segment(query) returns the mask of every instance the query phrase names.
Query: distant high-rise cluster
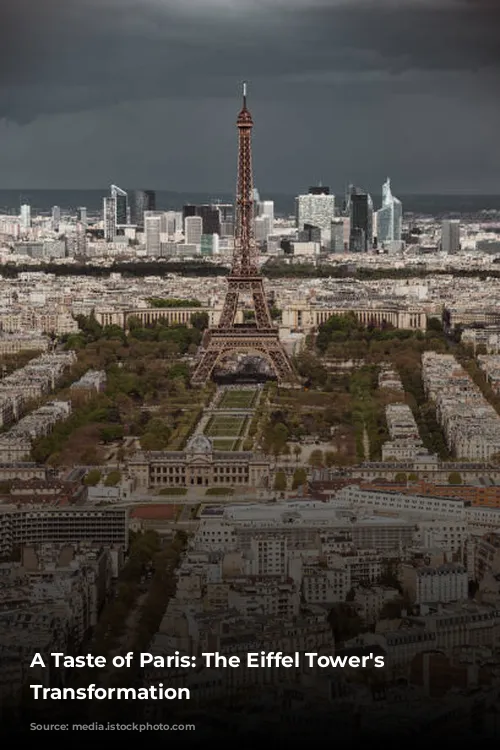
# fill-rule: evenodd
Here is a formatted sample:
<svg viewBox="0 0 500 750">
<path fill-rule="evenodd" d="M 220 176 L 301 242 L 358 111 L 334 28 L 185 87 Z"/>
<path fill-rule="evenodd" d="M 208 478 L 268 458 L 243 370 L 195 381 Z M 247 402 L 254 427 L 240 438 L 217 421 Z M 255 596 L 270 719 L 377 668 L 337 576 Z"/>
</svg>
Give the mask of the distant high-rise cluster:
<svg viewBox="0 0 500 750">
<path fill-rule="evenodd" d="M 187 218 L 197 217 L 201 219 L 202 223 L 202 234 L 206 235 L 213 234 L 221 235 L 221 213 L 217 205 L 208 204 L 198 205 L 188 204 L 183 207 L 183 216 L 184 226 Z"/>
<path fill-rule="evenodd" d="M 154 191 L 146 190 L 136 190 L 131 196 L 124 190 L 115 185 L 111 185 L 110 195 L 105 197 L 103 203 L 104 236 L 107 241 L 112 242 L 118 235 L 123 234 L 126 227 L 134 227 L 139 231 L 143 231 L 146 213 L 156 209 L 156 197 Z"/>
<path fill-rule="evenodd" d="M 376 244 L 383 249 L 393 247 L 393 243 L 400 243 L 402 236 L 402 202 L 392 195 L 389 178 L 383 185 L 382 207 L 375 213 L 371 195 L 366 191 L 353 185 L 349 186 L 342 205 L 338 206 L 328 187 L 322 186 L 310 187 L 308 194 L 300 195 L 296 197 L 296 221 L 299 243 L 312 243 L 334 253 L 342 253 L 347 250 L 352 253 L 365 253 L 371 251 Z"/>
</svg>

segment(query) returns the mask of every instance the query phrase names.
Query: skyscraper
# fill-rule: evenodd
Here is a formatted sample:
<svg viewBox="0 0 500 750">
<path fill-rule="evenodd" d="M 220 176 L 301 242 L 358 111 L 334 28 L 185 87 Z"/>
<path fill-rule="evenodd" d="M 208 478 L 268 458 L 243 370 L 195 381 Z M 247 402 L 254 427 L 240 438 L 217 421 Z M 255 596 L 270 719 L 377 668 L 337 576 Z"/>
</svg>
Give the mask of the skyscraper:
<svg viewBox="0 0 500 750">
<path fill-rule="evenodd" d="M 76 214 L 77 222 L 81 222 L 82 224 L 86 226 L 88 221 L 87 216 L 87 208 L 85 207 L 78 207 L 76 211 Z"/>
<path fill-rule="evenodd" d="M 267 217 L 269 221 L 269 234 L 272 234 L 274 227 L 274 201 L 262 201 L 260 204 L 260 216 Z"/>
<path fill-rule="evenodd" d="M 296 216 L 297 226 L 299 230 L 303 230 L 305 224 L 309 224 L 320 229 L 322 233 L 322 241 L 330 241 L 331 223 L 335 215 L 335 196 L 324 192 L 310 192 L 305 195 L 299 195 L 296 199 Z M 329 188 L 322 188 L 323 191 Z"/>
<path fill-rule="evenodd" d="M 115 239 L 117 231 L 116 216 L 116 198 L 108 196 L 103 199 L 103 211 L 104 233 L 104 237 L 106 241 L 111 242 Z"/>
<path fill-rule="evenodd" d="M 115 185 L 111 185 L 111 196 L 115 201 L 115 223 L 117 227 L 125 225 L 129 223 L 129 216 L 128 193 Z"/>
<path fill-rule="evenodd" d="M 219 211 L 220 217 L 222 222 L 234 222 L 234 205 L 231 203 L 216 203 L 215 205 Z"/>
<path fill-rule="evenodd" d="M 75 255 L 82 257 L 86 255 L 87 244 L 86 231 L 86 225 L 79 220 L 76 225 L 75 237 L 74 250 Z"/>
<path fill-rule="evenodd" d="M 213 205 L 201 205 L 197 206 L 196 215 L 201 217 L 203 225 L 203 234 L 207 235 L 210 234 L 216 234 L 220 235 L 221 231 L 221 226 L 220 213 L 218 207 Z"/>
<path fill-rule="evenodd" d="M 61 220 L 61 210 L 59 206 L 54 206 L 52 209 L 52 229 L 55 233 L 59 231 L 59 227 Z"/>
<path fill-rule="evenodd" d="M 220 236 L 227 237 L 233 235 L 234 231 L 234 204 L 227 204 L 217 203 L 216 206 L 219 211 L 221 226 Z"/>
<path fill-rule="evenodd" d="M 183 226 L 185 226 L 185 222 L 186 218 L 194 216 L 197 216 L 197 206 L 193 204 L 187 204 L 183 206 L 182 212 L 183 222 Z"/>
<path fill-rule="evenodd" d="M 159 257 L 161 253 L 161 230 L 162 218 L 161 214 L 150 213 L 146 212 L 144 219 L 145 241 L 147 255 L 155 257 Z"/>
<path fill-rule="evenodd" d="M 402 235 L 402 217 L 403 211 L 401 201 L 392 195 L 390 180 L 388 177 L 382 188 L 382 206 L 377 212 L 377 240 L 379 247 L 391 242 L 400 242 Z"/>
<path fill-rule="evenodd" d="M 156 211 L 156 195 L 154 191 L 148 190 L 137 190 L 133 192 L 130 208 L 130 223 L 140 229 L 144 229 L 144 215 L 146 211 Z"/>
<path fill-rule="evenodd" d="M 180 229 L 182 232 L 182 215 L 177 212 L 173 211 L 169 211 L 161 213 L 162 219 L 162 225 L 161 230 L 163 235 L 164 233 L 170 239 L 174 239 L 177 231 Z"/>
<path fill-rule="evenodd" d="M 203 221 L 201 217 L 197 216 L 191 216 L 185 218 L 185 240 L 186 244 L 192 244 L 197 245 L 201 244 L 201 238 L 203 234 Z"/>
<path fill-rule="evenodd" d="M 441 235 L 441 249 L 444 253 L 451 254 L 457 253 L 460 249 L 460 222 L 457 220 L 446 220 L 442 222 Z"/>
<path fill-rule="evenodd" d="M 349 250 L 352 252 L 367 252 L 372 248 L 373 242 L 373 202 L 371 196 L 358 188 L 352 187 L 350 190 L 350 206 L 349 210 L 350 214 L 350 231 Z"/>
<path fill-rule="evenodd" d="M 20 208 L 20 213 L 21 227 L 24 231 L 28 230 L 31 226 L 31 206 L 27 204 L 23 204 Z"/>
<path fill-rule="evenodd" d="M 313 186 L 309 188 L 309 194 L 314 195 L 329 195 L 330 193 L 330 188 L 327 186 L 322 186 L 321 184 L 318 186 Z"/>
<path fill-rule="evenodd" d="M 332 253 L 343 253 L 345 248 L 344 247 L 344 223 L 341 217 L 332 221 L 331 230 L 331 243 L 330 248 Z"/>
</svg>

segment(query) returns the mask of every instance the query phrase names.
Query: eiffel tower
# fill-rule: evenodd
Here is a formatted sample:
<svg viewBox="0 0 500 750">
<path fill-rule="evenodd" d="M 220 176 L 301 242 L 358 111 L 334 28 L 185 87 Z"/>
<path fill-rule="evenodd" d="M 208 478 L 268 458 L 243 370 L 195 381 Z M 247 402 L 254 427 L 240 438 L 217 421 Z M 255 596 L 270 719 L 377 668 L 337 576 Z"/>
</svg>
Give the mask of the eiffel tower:
<svg viewBox="0 0 500 750">
<path fill-rule="evenodd" d="M 263 279 L 257 264 L 257 251 L 253 229 L 254 206 L 251 135 L 254 122 L 247 107 L 247 85 L 243 83 L 243 105 L 237 120 L 239 149 L 238 154 L 238 182 L 236 206 L 235 239 L 232 267 L 227 279 L 228 287 L 220 320 L 217 327 L 208 329 L 205 335 L 199 359 L 192 378 L 193 384 L 201 385 L 209 380 L 218 361 L 233 353 L 247 353 L 262 357 L 268 361 L 279 382 L 293 382 L 296 378 L 291 362 L 279 339 L 278 329 L 273 324 L 265 294 Z M 239 325 L 235 323 L 241 294 L 249 296 L 253 303 L 255 318 L 254 325 Z"/>
</svg>

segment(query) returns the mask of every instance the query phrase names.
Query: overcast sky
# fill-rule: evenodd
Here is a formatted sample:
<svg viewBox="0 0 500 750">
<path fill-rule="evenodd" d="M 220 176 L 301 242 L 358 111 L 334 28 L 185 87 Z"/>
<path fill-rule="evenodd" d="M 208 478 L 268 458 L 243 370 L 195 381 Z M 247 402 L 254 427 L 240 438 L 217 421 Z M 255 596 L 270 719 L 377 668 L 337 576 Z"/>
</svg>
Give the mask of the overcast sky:
<svg viewBox="0 0 500 750">
<path fill-rule="evenodd" d="M 254 163 L 256 183 L 261 192 L 297 193 L 320 180 L 338 189 L 350 181 L 377 193 L 385 176 L 391 175 L 394 191 L 401 194 L 443 192 L 500 193 L 500 0 L 131 0 L 0 0 L 0 188 L 99 188 L 109 184 L 181 191 L 233 191 L 235 183 L 236 151 L 235 119 L 240 105 L 240 81 L 249 80 L 249 103 L 254 119 Z"/>
</svg>

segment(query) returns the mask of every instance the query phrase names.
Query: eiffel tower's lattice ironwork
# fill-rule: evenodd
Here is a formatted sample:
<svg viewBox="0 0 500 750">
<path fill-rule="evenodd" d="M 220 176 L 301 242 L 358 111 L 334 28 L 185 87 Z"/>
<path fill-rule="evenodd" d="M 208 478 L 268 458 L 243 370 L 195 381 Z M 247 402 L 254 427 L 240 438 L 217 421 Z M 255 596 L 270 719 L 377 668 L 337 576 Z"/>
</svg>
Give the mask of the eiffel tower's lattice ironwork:
<svg viewBox="0 0 500 750">
<path fill-rule="evenodd" d="M 237 120 L 239 149 L 238 154 L 238 180 L 236 204 L 235 240 L 232 267 L 227 279 L 228 287 L 220 320 L 217 327 L 208 329 L 205 335 L 199 359 L 193 377 L 193 384 L 202 384 L 210 378 L 217 362 L 230 354 L 239 353 L 254 354 L 267 359 L 279 382 L 293 381 L 295 376 L 290 360 L 279 339 L 278 329 L 274 327 L 265 294 L 263 278 L 259 271 L 257 261 L 257 250 L 254 235 L 254 202 L 251 137 L 253 125 L 252 117 L 247 107 L 247 89 L 246 82 L 243 86 L 243 105 Z M 236 325 L 236 319 L 241 294 L 250 297 L 255 316 L 253 325 Z"/>
</svg>

